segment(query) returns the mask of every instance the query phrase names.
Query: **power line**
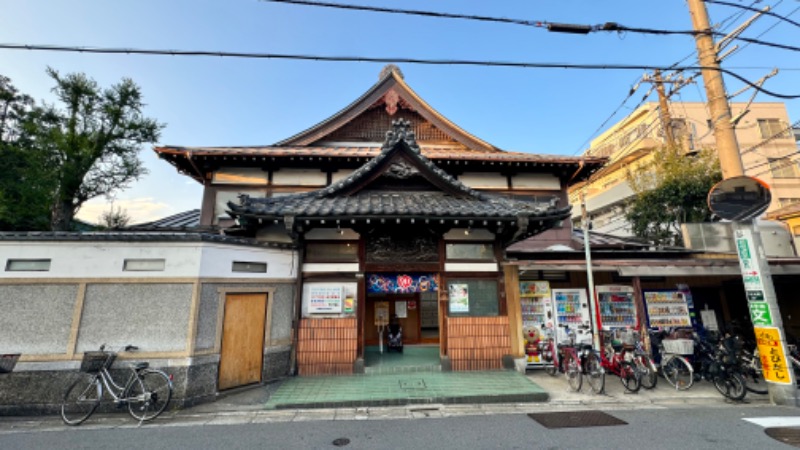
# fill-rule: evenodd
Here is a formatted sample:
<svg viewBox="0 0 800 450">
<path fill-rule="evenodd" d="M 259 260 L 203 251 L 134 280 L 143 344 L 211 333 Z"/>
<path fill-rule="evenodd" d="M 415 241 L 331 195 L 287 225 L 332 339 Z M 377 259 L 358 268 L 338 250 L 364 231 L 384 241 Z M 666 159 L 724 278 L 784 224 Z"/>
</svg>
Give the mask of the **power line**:
<svg viewBox="0 0 800 450">
<path fill-rule="evenodd" d="M 284 3 L 331 8 L 411 15 L 420 15 L 429 17 L 448 18 L 499 22 L 532 27 L 545 28 L 549 31 L 574 34 L 588 34 L 594 32 L 627 32 L 657 35 L 686 35 L 695 36 L 703 34 L 719 37 L 725 37 L 724 33 L 708 30 L 672 30 L 637 27 L 630 27 L 614 22 L 608 22 L 596 25 L 558 23 L 541 20 L 530 20 L 446 13 L 429 11 L 378 7 L 304 0 L 260 0 L 265 2 Z M 800 51 L 800 47 L 796 46 L 736 36 L 732 39 L 759 45 L 795 51 Z"/>
<path fill-rule="evenodd" d="M 798 27 L 800 27 L 800 23 L 792 20 L 786 17 L 770 11 L 764 11 L 760 9 L 746 6 L 739 4 L 716 0 L 704 0 L 705 3 L 717 4 L 727 6 L 734 7 L 755 12 L 774 17 Z"/>
<path fill-rule="evenodd" d="M 68 46 L 19 44 L 2 43 L 0 49 L 14 50 L 47 51 L 98 54 L 115 54 L 165 56 L 225 57 L 255 59 L 279 59 L 336 62 L 406 63 L 410 64 L 502 67 L 552 69 L 609 70 L 715 70 L 728 75 L 767 95 L 784 99 L 798 99 L 800 95 L 792 95 L 780 94 L 763 88 L 730 70 L 719 67 L 687 66 L 662 66 L 639 64 L 581 64 L 472 60 L 374 57 L 307 55 L 294 54 L 193 50 L 175 50 Z"/>
</svg>

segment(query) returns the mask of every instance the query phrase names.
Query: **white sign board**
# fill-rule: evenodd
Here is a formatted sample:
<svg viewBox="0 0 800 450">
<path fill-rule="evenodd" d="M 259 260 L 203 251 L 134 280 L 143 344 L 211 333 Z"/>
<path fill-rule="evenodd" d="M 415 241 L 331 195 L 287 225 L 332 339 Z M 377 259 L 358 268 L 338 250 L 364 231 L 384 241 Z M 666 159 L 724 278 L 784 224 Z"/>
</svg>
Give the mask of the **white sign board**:
<svg viewBox="0 0 800 450">
<path fill-rule="evenodd" d="M 344 299 L 344 287 L 340 284 L 320 284 L 309 285 L 308 294 L 308 312 L 313 314 L 316 313 L 341 313 Z"/>
</svg>

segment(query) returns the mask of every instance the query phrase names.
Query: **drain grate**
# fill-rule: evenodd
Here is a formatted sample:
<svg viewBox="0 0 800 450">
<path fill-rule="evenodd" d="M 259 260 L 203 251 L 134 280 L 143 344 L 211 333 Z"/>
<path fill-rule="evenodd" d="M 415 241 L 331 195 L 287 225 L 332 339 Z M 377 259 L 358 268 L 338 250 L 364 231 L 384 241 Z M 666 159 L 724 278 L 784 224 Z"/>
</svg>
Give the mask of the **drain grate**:
<svg viewBox="0 0 800 450">
<path fill-rule="evenodd" d="M 426 389 L 427 387 L 423 379 L 411 379 L 409 380 L 399 380 L 399 384 L 401 389 Z"/>
<path fill-rule="evenodd" d="M 800 428 L 778 427 L 764 429 L 765 433 L 772 438 L 785 444 L 796 447 L 800 447 Z"/>
<path fill-rule="evenodd" d="M 534 413 L 527 415 L 531 418 L 547 428 L 576 428 L 600 426 L 625 425 L 628 423 L 604 412 L 596 411 L 575 411 L 572 412 Z"/>
</svg>

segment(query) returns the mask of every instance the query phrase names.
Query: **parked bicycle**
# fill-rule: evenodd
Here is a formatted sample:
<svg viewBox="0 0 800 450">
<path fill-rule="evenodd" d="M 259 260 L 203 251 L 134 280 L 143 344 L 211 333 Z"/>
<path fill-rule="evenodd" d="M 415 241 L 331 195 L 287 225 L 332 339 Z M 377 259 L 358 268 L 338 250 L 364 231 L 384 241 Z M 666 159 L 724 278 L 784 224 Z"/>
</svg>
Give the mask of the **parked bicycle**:
<svg viewBox="0 0 800 450">
<path fill-rule="evenodd" d="M 569 339 L 569 343 L 558 344 L 559 369 L 564 373 L 571 389 L 576 392 L 581 390 L 582 384 L 582 375 L 583 371 L 580 357 L 575 343 L 576 339 L 575 332 L 565 325 L 560 325 L 564 330 Z"/>
<path fill-rule="evenodd" d="M 542 324 L 542 333 L 544 338 L 539 340 L 538 347 L 538 351 L 541 359 L 545 366 L 545 372 L 553 377 L 558 373 L 560 365 L 560 360 L 554 337 L 552 327 L 549 328 Z"/>
<path fill-rule="evenodd" d="M 657 386 L 658 378 L 658 372 L 654 361 L 646 351 L 641 340 L 639 331 L 633 331 L 634 351 L 633 349 L 634 355 L 633 361 L 639 374 L 641 387 L 648 390 L 653 389 Z"/>
<path fill-rule="evenodd" d="M 620 330 L 614 331 L 605 331 L 603 334 L 603 351 L 600 355 L 601 365 L 605 370 L 618 376 L 627 391 L 633 393 L 638 392 L 641 386 L 641 377 L 634 362 L 635 357 L 634 352 L 635 346 L 630 337 L 626 343 L 619 339 Z"/>
<path fill-rule="evenodd" d="M 697 380 L 704 379 L 712 383 L 723 396 L 732 400 L 739 401 L 743 399 L 747 393 L 746 382 L 739 371 L 738 350 L 736 341 L 729 338 L 719 341 L 713 336 L 702 340 L 696 333 L 692 333 L 692 339 L 680 338 L 663 340 L 664 350 L 664 359 L 662 363 L 662 370 L 666 380 L 677 389 L 682 390 L 689 389 Z"/>
<path fill-rule="evenodd" d="M 61 409 L 61 417 L 67 425 L 80 425 L 94 413 L 106 392 L 112 397 L 114 404 L 121 406 L 126 404 L 130 415 L 141 422 L 153 420 L 165 410 L 172 396 L 172 377 L 159 370 L 149 368 L 149 363 L 143 362 L 129 365 L 130 374 L 126 383 L 118 384 L 109 371 L 117 356 L 116 352 L 106 351 L 104 344 L 99 351 L 85 352 L 81 367 L 81 375 L 65 392 Z M 128 345 L 120 350 L 127 352 L 138 350 L 136 346 Z"/>
</svg>

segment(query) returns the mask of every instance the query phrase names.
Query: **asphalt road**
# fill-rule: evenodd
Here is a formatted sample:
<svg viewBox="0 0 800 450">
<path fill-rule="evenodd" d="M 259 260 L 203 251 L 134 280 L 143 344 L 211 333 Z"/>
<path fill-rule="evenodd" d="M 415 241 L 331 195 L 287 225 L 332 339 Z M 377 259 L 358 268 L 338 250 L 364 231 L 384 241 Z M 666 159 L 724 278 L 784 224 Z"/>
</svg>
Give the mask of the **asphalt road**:
<svg viewBox="0 0 800 450">
<path fill-rule="evenodd" d="M 548 449 L 641 448 L 650 449 L 785 449 L 792 448 L 767 436 L 763 426 L 749 422 L 744 418 L 789 417 L 800 425 L 800 409 L 768 406 L 729 405 L 725 407 L 666 408 L 606 411 L 627 425 L 575 428 L 547 429 L 524 414 L 385 420 L 322 421 L 221 425 L 180 423 L 112 428 L 90 427 L 66 428 L 59 430 L 34 430 L 0 435 L 0 449 L 83 449 L 90 448 L 179 449 L 363 449 L 488 449 L 492 448 L 515 449 L 543 448 Z M 336 446 L 333 441 L 343 438 L 350 440 L 346 445 Z"/>
</svg>

